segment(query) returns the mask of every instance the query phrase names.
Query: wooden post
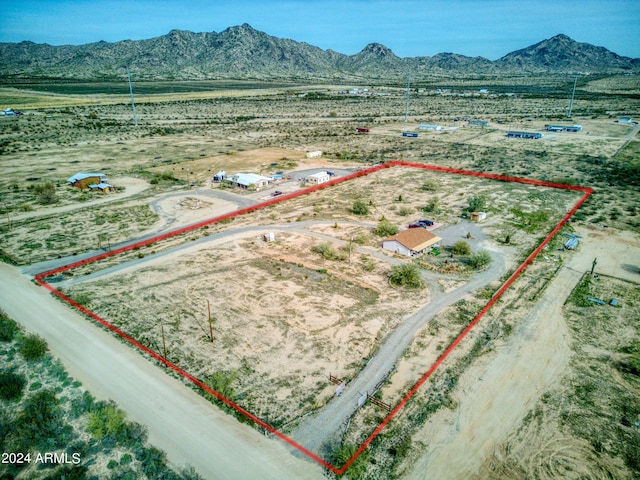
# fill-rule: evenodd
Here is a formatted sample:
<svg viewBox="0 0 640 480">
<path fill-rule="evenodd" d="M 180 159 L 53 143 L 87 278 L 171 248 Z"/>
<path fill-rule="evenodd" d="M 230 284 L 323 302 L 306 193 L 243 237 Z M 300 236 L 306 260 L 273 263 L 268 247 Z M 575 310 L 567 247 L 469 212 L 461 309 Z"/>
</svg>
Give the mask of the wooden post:
<svg viewBox="0 0 640 480">
<path fill-rule="evenodd" d="M 161 323 L 161 327 L 162 337 L 164 358 L 166 359 L 167 357 L 166 347 L 164 330 L 163 323 Z"/>
<path fill-rule="evenodd" d="M 210 337 L 212 343 L 213 341 L 212 321 L 211 314 L 210 303 L 208 299 L 207 301 L 208 309 L 208 316 L 210 331 Z"/>
</svg>

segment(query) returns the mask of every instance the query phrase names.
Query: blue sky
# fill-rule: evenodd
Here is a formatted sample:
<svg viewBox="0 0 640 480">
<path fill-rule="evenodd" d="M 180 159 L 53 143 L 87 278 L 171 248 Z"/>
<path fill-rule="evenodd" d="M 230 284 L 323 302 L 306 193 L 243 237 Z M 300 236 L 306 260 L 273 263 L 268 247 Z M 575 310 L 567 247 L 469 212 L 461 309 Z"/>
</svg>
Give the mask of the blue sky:
<svg viewBox="0 0 640 480">
<path fill-rule="evenodd" d="M 18 42 L 25 40 L 55 45 L 88 43 L 102 40 L 113 42 L 127 39 L 138 40 L 164 35 L 172 29 L 190 30 L 196 32 L 220 32 L 228 27 L 245 23 L 276 37 L 289 38 L 346 54 L 355 54 L 369 43 L 376 42 L 384 44 L 400 57 L 431 56 L 441 52 L 452 52 L 470 56 L 482 56 L 494 60 L 514 50 L 525 47 L 562 32 L 575 40 L 605 47 L 619 54 L 636 58 L 640 57 L 640 0 L 516 0 L 400 0 L 392 1 L 370 0 L 305 0 L 181 0 L 1 0 L 0 5 L 0 42 Z"/>
</svg>

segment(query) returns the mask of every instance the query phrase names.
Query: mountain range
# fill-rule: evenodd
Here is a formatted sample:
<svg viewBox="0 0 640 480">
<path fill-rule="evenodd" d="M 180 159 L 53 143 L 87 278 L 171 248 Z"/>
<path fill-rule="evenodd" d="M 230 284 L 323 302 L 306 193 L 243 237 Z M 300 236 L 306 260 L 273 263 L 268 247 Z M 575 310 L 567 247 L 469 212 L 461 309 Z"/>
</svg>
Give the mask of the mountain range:
<svg viewBox="0 0 640 480">
<path fill-rule="evenodd" d="M 121 78 L 126 65 L 137 79 L 161 80 L 217 79 L 294 80 L 369 79 L 402 78 L 408 72 L 419 75 L 443 75 L 549 73 L 640 73 L 640 60 L 618 55 L 604 48 L 577 42 L 562 34 L 510 53 L 493 62 L 483 57 L 471 57 L 450 53 L 440 53 L 431 57 L 400 58 L 384 45 L 372 42 L 356 55 L 345 55 L 332 50 L 324 50 L 306 43 L 274 37 L 244 24 L 228 28 L 222 32 L 198 33 L 182 30 L 173 30 L 163 36 L 137 41 L 127 40 L 111 43 L 103 41 L 81 45 L 54 46 L 26 41 L 18 43 L 0 43 L 0 73 L 7 79 L 36 78 L 90 80 Z"/>
</svg>

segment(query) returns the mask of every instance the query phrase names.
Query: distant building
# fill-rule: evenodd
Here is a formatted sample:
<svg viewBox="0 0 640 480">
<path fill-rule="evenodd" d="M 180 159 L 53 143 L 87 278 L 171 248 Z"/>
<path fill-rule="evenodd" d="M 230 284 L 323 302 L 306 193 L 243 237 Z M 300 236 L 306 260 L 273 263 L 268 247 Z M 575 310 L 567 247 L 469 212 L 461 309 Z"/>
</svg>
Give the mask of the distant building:
<svg viewBox="0 0 640 480">
<path fill-rule="evenodd" d="M 582 126 L 580 125 L 565 126 L 561 125 L 545 125 L 545 127 L 547 131 L 558 132 L 578 132 L 582 130 Z"/>
<path fill-rule="evenodd" d="M 405 137 L 418 137 L 418 133 L 416 132 L 408 132 L 404 131 L 406 132 L 402 132 L 402 136 Z"/>
<path fill-rule="evenodd" d="M 330 179 L 330 175 L 325 171 L 323 171 L 307 176 L 307 181 L 311 183 L 318 184 L 325 183 L 329 181 Z"/>
<path fill-rule="evenodd" d="M 226 177 L 226 173 L 223 169 L 215 174 L 214 173 L 213 180 L 215 182 L 222 182 Z"/>
<path fill-rule="evenodd" d="M 543 134 L 536 132 L 530 132 L 514 131 L 510 131 L 507 135 L 508 138 L 534 139 L 538 139 L 542 138 Z"/>
<path fill-rule="evenodd" d="M 227 178 L 227 181 L 239 187 L 247 189 L 248 188 L 254 188 L 258 190 L 265 187 L 269 185 L 272 180 L 270 177 L 266 177 L 258 174 L 248 173 L 237 173 Z"/>
<path fill-rule="evenodd" d="M 438 131 L 442 130 L 443 126 L 436 124 L 419 124 L 418 128 L 419 130 L 434 131 Z"/>
<path fill-rule="evenodd" d="M 307 153 L 306 156 L 308 158 L 318 158 L 322 156 L 323 152 L 318 150 L 319 151 L 312 151 Z"/>
<path fill-rule="evenodd" d="M 622 124 L 632 124 L 632 118 L 628 116 L 623 116 L 622 118 L 621 116 L 617 122 L 617 123 Z"/>
<path fill-rule="evenodd" d="M 488 121 L 476 119 L 472 120 L 468 120 L 470 121 L 468 123 L 473 126 L 488 127 L 490 126 L 490 122 Z"/>
<path fill-rule="evenodd" d="M 67 181 L 70 186 L 84 190 L 90 188 L 90 185 L 107 184 L 107 178 L 105 174 L 99 173 L 78 173 L 67 180 Z"/>
<path fill-rule="evenodd" d="M 369 133 L 371 129 L 362 127 L 357 127 L 356 129 L 356 133 Z"/>
</svg>

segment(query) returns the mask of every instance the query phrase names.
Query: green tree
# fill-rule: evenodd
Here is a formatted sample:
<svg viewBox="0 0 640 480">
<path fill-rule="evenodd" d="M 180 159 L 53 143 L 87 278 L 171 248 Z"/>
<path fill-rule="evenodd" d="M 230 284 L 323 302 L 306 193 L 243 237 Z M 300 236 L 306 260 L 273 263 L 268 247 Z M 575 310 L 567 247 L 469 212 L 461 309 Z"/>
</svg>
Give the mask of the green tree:
<svg viewBox="0 0 640 480">
<path fill-rule="evenodd" d="M 486 206 L 487 200 L 486 196 L 482 195 L 478 195 L 469 198 L 468 201 L 469 206 L 468 210 L 472 212 L 479 211 L 483 210 Z"/>
<path fill-rule="evenodd" d="M 414 264 L 393 265 L 389 279 L 392 285 L 410 288 L 422 288 L 422 283 L 418 267 Z"/>
<path fill-rule="evenodd" d="M 356 200 L 353 205 L 351 210 L 353 214 L 363 216 L 368 214 L 369 210 L 368 206 L 364 202 L 360 200 Z"/>
</svg>

